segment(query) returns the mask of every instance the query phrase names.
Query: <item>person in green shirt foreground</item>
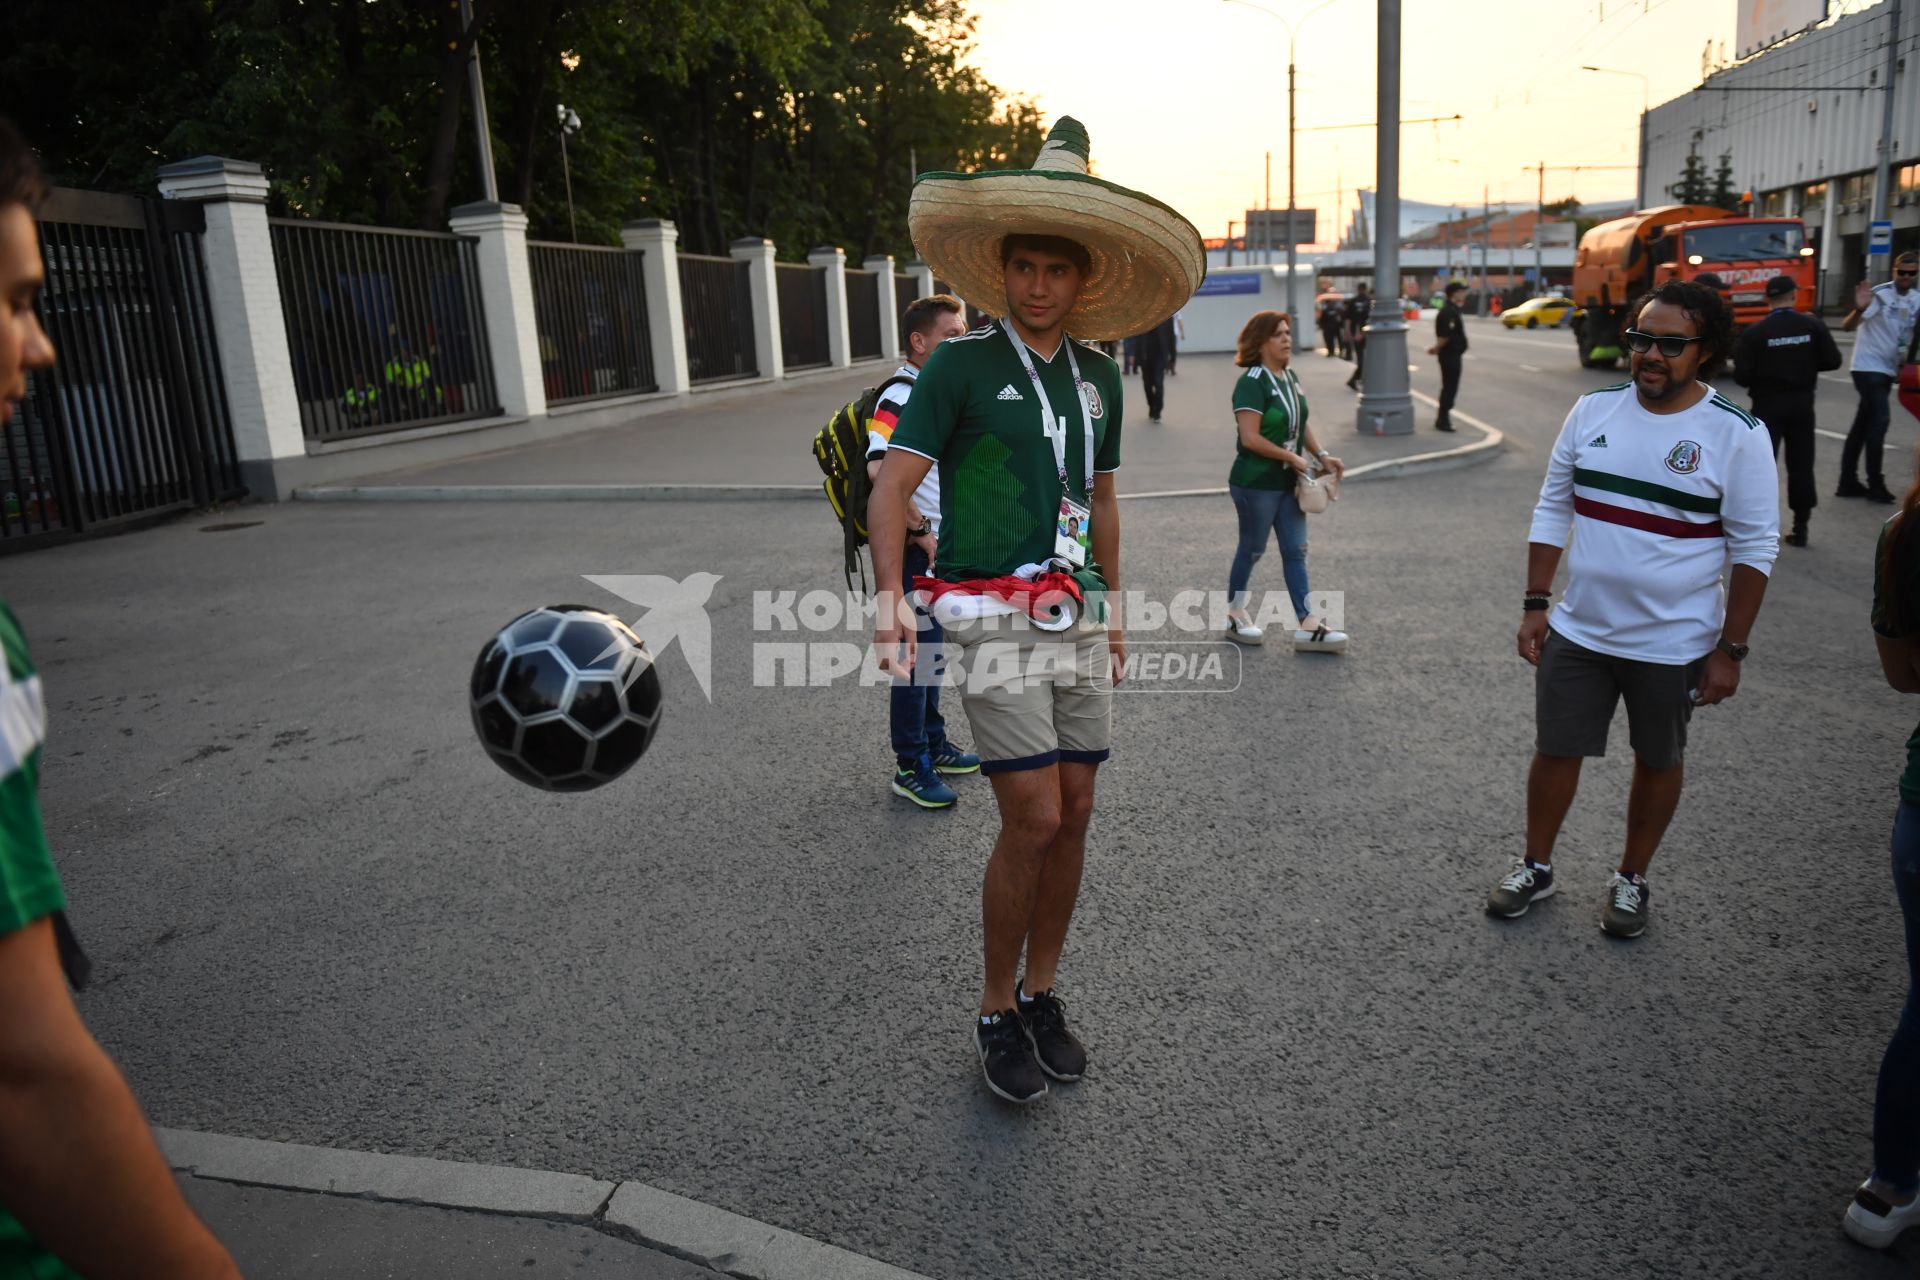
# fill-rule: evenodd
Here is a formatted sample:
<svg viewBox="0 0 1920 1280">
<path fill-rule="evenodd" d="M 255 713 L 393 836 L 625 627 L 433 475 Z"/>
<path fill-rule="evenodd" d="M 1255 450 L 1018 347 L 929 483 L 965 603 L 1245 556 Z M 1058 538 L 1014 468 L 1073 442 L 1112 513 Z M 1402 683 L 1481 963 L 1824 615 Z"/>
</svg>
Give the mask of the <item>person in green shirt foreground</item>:
<svg viewBox="0 0 1920 1280">
<path fill-rule="evenodd" d="M 1246 371 L 1233 382 L 1232 402 L 1237 432 L 1236 457 L 1229 474 L 1229 491 L 1238 521 L 1238 543 L 1229 569 L 1227 637 L 1244 644 L 1264 644 L 1264 630 L 1248 615 L 1249 585 L 1253 564 L 1263 556 L 1270 534 L 1278 538 L 1286 584 L 1297 625 L 1291 636 L 1296 651 L 1342 652 L 1346 646 L 1346 633 L 1328 628 L 1310 609 L 1307 563 L 1308 521 L 1295 496 L 1298 476 L 1310 474 L 1316 462 L 1338 479 L 1344 476 L 1344 464 L 1321 447 L 1312 430 L 1304 391 L 1290 366 L 1292 343 L 1290 320 L 1284 312 L 1260 311 L 1248 319 L 1237 340 L 1236 365 Z"/>
<path fill-rule="evenodd" d="M 113 1062 L 87 1031 L 68 992 L 68 980 L 84 981 L 85 960 L 64 921 L 65 900 L 42 824 L 36 788 L 47 715 L 41 686 L 14 614 L 0 602 L 0 1280 L 111 1280 L 227 1280 L 240 1274 L 230 1256 L 190 1209 L 149 1130 L 141 1108 Z M 11 126 L 0 119 L 0 427 L 8 422 L 26 396 L 27 372 L 52 367 L 56 355 L 34 309 L 44 278 L 34 211 L 47 194 L 34 157 Z"/>
<path fill-rule="evenodd" d="M 945 655 L 917 654 L 910 607 L 882 589 L 874 641 L 882 665 L 900 680 L 950 654 L 983 772 L 991 779 L 1001 823 L 982 889 L 985 982 L 973 1036 L 989 1090 L 1009 1102 L 1027 1103 L 1046 1095 L 1048 1080 L 1077 1081 L 1086 1070 L 1086 1049 L 1067 1025 L 1054 982 L 1080 883 L 1097 768 L 1109 755 L 1112 686 L 1124 669 L 1125 645 L 1118 613 L 1120 531 L 1115 475 L 1120 463 L 1122 380 L 1115 362 L 1089 344 L 1151 330 L 1184 306 L 1205 275 L 1203 242 L 1188 220 L 1154 199 L 1090 176 L 1085 128 L 1066 116 L 1056 122 L 1032 170 L 924 175 L 915 182 L 908 220 L 917 252 L 960 298 L 1003 319 L 941 344 L 919 374 L 877 478 L 867 514 L 877 583 L 900 583 L 908 500 L 930 468 L 939 467 L 941 518 L 934 577 L 917 580 L 942 622 Z M 1065 598 L 1074 605 L 1063 617 L 1039 602 Z"/>
</svg>

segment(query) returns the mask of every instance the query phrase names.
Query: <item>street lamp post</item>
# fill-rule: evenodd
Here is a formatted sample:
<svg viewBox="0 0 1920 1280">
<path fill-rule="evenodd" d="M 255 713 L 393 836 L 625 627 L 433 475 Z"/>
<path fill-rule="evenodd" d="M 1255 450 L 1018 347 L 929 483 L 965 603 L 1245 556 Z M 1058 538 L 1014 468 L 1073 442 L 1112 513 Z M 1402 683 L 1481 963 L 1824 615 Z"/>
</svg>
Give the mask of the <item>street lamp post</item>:
<svg viewBox="0 0 1920 1280">
<path fill-rule="evenodd" d="M 563 164 L 563 174 L 569 213 L 570 234 L 573 242 L 578 243 L 573 199 L 571 194 L 570 167 L 567 150 L 567 137 L 581 130 L 582 124 L 580 117 L 564 104 L 559 104 L 557 108 Z"/>
<path fill-rule="evenodd" d="M 1643 210 L 1646 206 L 1647 136 L 1650 95 L 1648 77 L 1640 73 L 1626 70 L 1583 65 L 1583 71 L 1632 77 L 1641 80 L 1643 89 L 1643 107 L 1640 119 L 1636 207 Z"/>
<path fill-rule="evenodd" d="M 1407 360 L 1407 327 L 1400 303 L 1399 126 L 1400 122 L 1401 0 L 1378 0 L 1377 176 L 1374 297 L 1367 332 L 1367 347 L 1356 425 L 1360 432 L 1377 435 L 1411 434 L 1414 429 Z"/>
<path fill-rule="evenodd" d="M 1296 124 L 1295 120 L 1296 36 L 1298 27 L 1314 14 L 1336 2 L 1336 0 L 1323 0 L 1292 23 L 1273 10 L 1246 0 L 1228 0 L 1267 14 L 1286 27 L 1289 39 L 1288 62 L 1288 177 L 1286 246 L 1286 308 L 1291 329 L 1296 333 L 1300 330 L 1296 297 L 1297 233 L 1293 220 L 1296 206 L 1295 153 Z M 1267 235 L 1271 236 L 1271 220 L 1269 215 Z M 1397 108 L 1393 118 L 1398 120 Z"/>
</svg>

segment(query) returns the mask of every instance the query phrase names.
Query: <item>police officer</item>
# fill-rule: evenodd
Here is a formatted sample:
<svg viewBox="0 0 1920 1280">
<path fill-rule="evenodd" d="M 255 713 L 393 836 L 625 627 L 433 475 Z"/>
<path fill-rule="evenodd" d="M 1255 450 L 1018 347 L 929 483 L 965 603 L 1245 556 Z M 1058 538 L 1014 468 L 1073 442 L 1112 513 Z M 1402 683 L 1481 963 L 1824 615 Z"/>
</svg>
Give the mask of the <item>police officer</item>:
<svg viewBox="0 0 1920 1280">
<path fill-rule="evenodd" d="M 1467 285 L 1454 280 L 1446 285 L 1441 306 L 1436 317 L 1436 343 L 1428 349 L 1428 354 L 1437 356 L 1442 376 L 1442 385 L 1435 428 L 1439 432 L 1454 432 L 1449 416 L 1456 399 L 1462 370 L 1462 359 L 1469 345 L 1460 304 L 1467 292 Z"/>
<path fill-rule="evenodd" d="M 1769 280 L 1765 292 L 1772 309 L 1766 318 L 1746 330 L 1736 343 L 1733 374 L 1735 381 L 1751 390 L 1754 413 L 1767 425 L 1776 457 L 1784 439 L 1786 451 L 1788 505 L 1794 514 L 1792 529 L 1784 541 L 1800 548 L 1808 544 L 1807 521 L 1817 499 L 1813 475 L 1815 422 L 1814 399 L 1819 373 L 1839 369 L 1843 359 L 1825 322 L 1793 308 L 1798 285 L 1792 276 L 1780 275 Z"/>
</svg>

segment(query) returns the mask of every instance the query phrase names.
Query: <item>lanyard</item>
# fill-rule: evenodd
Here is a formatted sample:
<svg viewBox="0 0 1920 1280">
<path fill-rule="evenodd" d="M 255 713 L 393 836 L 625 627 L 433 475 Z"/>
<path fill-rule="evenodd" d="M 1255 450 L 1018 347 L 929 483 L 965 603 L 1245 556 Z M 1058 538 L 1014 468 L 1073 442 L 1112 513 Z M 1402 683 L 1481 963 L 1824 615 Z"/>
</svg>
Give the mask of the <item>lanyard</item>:
<svg viewBox="0 0 1920 1280">
<path fill-rule="evenodd" d="M 1295 389 L 1294 376 L 1289 368 L 1284 384 L 1263 363 L 1260 367 L 1288 413 L 1288 424 L 1294 435 L 1295 452 L 1300 452 L 1298 446 L 1304 442 L 1304 424 L 1299 411 L 1298 394 Z"/>
<path fill-rule="evenodd" d="M 1014 331 L 1010 320 L 1003 317 L 1001 323 L 1027 373 L 1043 412 L 1043 429 L 1052 446 L 1060 479 L 1064 489 L 1069 487 L 1064 445 L 1065 419 L 1056 420 L 1046 392 L 1026 345 Z M 1063 333 L 1061 340 L 1065 347 L 1076 397 L 1080 405 L 1085 437 L 1085 457 L 1086 476 L 1083 493 L 1092 494 L 1092 469 L 1095 446 L 1094 432 L 1071 339 Z"/>
</svg>

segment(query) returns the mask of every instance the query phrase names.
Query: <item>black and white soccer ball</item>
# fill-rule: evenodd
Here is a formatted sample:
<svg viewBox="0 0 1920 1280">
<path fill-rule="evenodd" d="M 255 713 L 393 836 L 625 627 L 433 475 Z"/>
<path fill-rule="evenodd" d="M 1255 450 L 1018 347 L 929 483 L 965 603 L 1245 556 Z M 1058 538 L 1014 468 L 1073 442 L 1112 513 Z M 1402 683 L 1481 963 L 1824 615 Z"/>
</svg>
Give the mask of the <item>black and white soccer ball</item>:
<svg viewBox="0 0 1920 1280">
<path fill-rule="evenodd" d="M 646 751 L 659 724 L 662 691 L 652 658 L 637 635 L 616 616 L 584 605 L 558 605 L 532 610 L 509 623 L 482 648 L 471 675 L 471 711 L 475 729 L 489 757 L 509 774 L 535 787 L 555 791 L 583 791 L 603 785 L 627 771 Z"/>
</svg>

